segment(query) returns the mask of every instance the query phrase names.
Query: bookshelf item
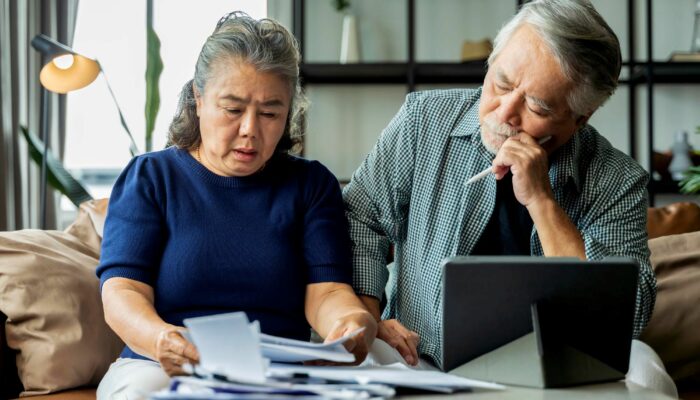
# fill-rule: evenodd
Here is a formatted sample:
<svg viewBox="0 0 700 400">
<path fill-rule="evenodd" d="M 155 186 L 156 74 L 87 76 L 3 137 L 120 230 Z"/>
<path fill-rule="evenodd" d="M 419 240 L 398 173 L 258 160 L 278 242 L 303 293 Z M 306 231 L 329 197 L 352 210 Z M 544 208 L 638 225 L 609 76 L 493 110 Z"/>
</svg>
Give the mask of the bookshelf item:
<svg viewBox="0 0 700 400">
<path fill-rule="evenodd" d="M 700 62 L 700 52 L 673 52 L 670 58 L 670 62 Z"/>
<path fill-rule="evenodd" d="M 488 39 L 484 39 L 480 41 L 464 41 L 462 46 L 461 57 L 461 62 L 475 61 L 482 60 L 486 60 L 493 49 L 491 41 Z"/>
</svg>

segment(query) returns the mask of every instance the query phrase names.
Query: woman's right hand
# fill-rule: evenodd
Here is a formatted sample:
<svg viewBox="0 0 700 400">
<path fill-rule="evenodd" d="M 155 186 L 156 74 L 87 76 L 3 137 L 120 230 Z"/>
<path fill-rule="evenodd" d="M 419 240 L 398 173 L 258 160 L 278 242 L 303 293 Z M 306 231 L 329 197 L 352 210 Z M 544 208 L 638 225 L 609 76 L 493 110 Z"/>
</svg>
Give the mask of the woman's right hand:
<svg viewBox="0 0 700 400">
<path fill-rule="evenodd" d="M 180 333 L 186 329 L 176 326 L 169 326 L 161 331 L 157 337 L 156 348 L 156 361 L 160 363 L 163 369 L 169 376 L 182 375 L 186 374 L 182 367 L 186 364 L 190 364 L 194 365 L 199 363 L 199 355 L 195 346 L 184 338 L 184 336 Z"/>
<path fill-rule="evenodd" d="M 398 351 L 408 364 L 414 366 L 418 364 L 419 359 L 417 349 L 420 338 L 417 333 L 408 329 L 395 319 L 379 321 L 378 326 L 377 338 L 383 340 Z"/>
</svg>

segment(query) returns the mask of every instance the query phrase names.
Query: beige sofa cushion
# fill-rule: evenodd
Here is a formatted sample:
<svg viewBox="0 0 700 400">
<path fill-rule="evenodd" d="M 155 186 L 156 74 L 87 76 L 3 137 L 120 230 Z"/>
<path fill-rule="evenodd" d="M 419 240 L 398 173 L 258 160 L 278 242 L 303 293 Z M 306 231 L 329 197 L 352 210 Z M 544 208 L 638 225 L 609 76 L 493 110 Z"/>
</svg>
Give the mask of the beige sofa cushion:
<svg viewBox="0 0 700 400">
<path fill-rule="evenodd" d="M 0 311 L 8 317 L 5 328 L 8 346 L 18 351 L 17 369 L 25 390 L 22 395 L 44 394 L 70 388 L 98 383 L 112 361 L 117 357 L 123 346 L 121 342 L 104 321 L 98 281 L 95 275 L 95 268 L 98 262 L 100 241 L 87 210 L 92 205 L 86 204 L 81 209 L 78 219 L 65 232 L 30 230 L 0 233 Z"/>
<path fill-rule="evenodd" d="M 657 279 L 657 298 L 652 318 L 647 328 L 643 333 L 641 339 L 653 347 L 658 353 L 664 362 L 670 375 L 677 381 L 690 380 L 700 382 L 700 231 L 682 234 L 666 236 L 650 240 L 651 260 Z"/>
</svg>

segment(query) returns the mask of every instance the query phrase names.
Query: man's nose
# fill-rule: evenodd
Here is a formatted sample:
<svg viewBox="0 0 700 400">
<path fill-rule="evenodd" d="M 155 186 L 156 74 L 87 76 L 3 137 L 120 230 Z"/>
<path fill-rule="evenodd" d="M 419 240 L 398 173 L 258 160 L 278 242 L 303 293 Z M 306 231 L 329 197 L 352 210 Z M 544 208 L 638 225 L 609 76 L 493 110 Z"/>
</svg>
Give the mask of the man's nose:
<svg viewBox="0 0 700 400">
<path fill-rule="evenodd" d="M 505 123 L 514 128 L 519 128 L 521 121 L 521 115 L 523 104 L 523 100 L 521 96 L 514 91 L 501 98 L 501 103 L 498 109 L 499 118 L 501 123 Z"/>
</svg>

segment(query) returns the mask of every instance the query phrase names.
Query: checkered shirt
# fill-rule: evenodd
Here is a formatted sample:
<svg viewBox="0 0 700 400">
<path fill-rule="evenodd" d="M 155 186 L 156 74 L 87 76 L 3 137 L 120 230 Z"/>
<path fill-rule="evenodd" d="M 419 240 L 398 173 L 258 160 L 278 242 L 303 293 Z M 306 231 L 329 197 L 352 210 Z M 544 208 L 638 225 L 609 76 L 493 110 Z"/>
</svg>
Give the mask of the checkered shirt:
<svg viewBox="0 0 700 400">
<path fill-rule="evenodd" d="M 354 288 L 360 294 L 381 298 L 386 288 L 389 296 L 382 318 L 395 318 L 420 335 L 419 352 L 441 365 L 442 309 L 441 262 L 445 257 L 470 254 L 489 221 L 495 206 L 496 181 L 493 175 L 467 186 L 467 179 L 490 166 L 494 156 L 481 144 L 478 114 L 481 89 L 454 89 L 415 92 L 408 95 L 404 104 L 386 128 L 343 192 L 353 245 L 354 271 Z M 555 199 L 582 234 L 587 258 L 593 261 L 612 256 L 630 257 L 641 265 L 634 332 L 636 338 L 650 319 L 655 300 L 655 278 L 650 265 L 646 230 L 648 174 L 632 159 L 616 149 L 592 127 L 586 125 L 551 157 L 549 176 Z M 531 255 L 544 255 L 535 227 L 531 233 Z M 390 244 L 394 245 L 395 272 L 390 275 L 386 264 Z"/>
</svg>

